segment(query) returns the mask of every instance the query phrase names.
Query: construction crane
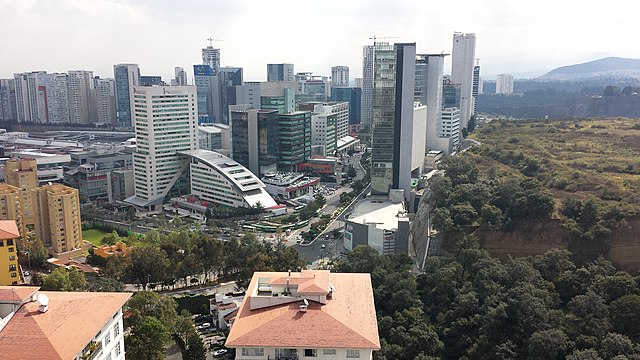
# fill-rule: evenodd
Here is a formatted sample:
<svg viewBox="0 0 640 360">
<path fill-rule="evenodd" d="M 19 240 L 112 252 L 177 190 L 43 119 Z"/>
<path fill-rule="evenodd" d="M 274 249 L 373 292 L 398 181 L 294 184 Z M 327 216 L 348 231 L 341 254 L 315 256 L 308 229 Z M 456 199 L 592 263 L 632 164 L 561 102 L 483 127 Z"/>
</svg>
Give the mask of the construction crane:
<svg viewBox="0 0 640 360">
<path fill-rule="evenodd" d="M 396 36 L 391 36 L 381 37 L 377 37 L 374 35 L 373 37 L 369 37 L 370 40 L 371 38 L 374 42 L 374 46 L 375 44 L 377 39 L 384 39 L 399 38 Z"/>
<path fill-rule="evenodd" d="M 213 42 L 216 41 L 225 41 L 221 39 L 216 39 L 209 37 L 211 38 L 207 38 L 208 43 L 209 41 L 209 46 L 213 47 Z"/>
</svg>

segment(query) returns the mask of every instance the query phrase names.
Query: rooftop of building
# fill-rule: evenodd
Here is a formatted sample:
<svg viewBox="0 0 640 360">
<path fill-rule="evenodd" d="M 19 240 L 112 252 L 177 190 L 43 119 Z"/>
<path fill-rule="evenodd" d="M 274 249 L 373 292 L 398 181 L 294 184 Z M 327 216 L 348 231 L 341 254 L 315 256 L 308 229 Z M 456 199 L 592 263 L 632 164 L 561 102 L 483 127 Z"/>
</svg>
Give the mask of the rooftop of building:
<svg viewBox="0 0 640 360">
<path fill-rule="evenodd" d="M 398 228 L 398 214 L 406 213 L 403 202 L 392 202 L 385 196 L 371 196 L 357 203 L 348 219 L 351 222 L 367 225 L 375 225 L 376 228 L 387 230 L 394 230 Z"/>
<path fill-rule="evenodd" d="M 53 292 L 43 291 L 37 293 L 46 295 L 48 303 L 46 312 L 40 312 L 40 302 L 35 300 L 33 295 L 40 288 L 34 287 L 13 287 L 0 287 L 0 300 L 1 304 L 4 296 L 16 293 L 28 300 L 13 315 L 0 331 L 0 353 L 9 354 L 12 359 L 72 359 L 85 348 L 101 329 L 107 324 L 130 297 L 131 293 L 69 292 Z"/>
<path fill-rule="evenodd" d="M 276 272 L 255 272 L 246 295 L 236 317 L 225 346 L 235 347 L 248 346 L 277 347 L 376 349 L 380 347 L 370 274 L 344 273 L 331 273 L 327 270 L 304 270 L 298 273 Z M 273 303 L 272 306 L 256 308 L 254 302 L 261 304 Z"/>
<path fill-rule="evenodd" d="M 208 124 L 206 125 L 199 125 L 198 128 L 200 131 L 212 133 L 218 133 L 224 130 L 229 130 L 230 126 L 229 125 L 221 124 Z"/>
<path fill-rule="evenodd" d="M 20 234 L 15 221 L 13 220 L 0 220 L 0 240 L 11 239 L 19 238 Z"/>
</svg>

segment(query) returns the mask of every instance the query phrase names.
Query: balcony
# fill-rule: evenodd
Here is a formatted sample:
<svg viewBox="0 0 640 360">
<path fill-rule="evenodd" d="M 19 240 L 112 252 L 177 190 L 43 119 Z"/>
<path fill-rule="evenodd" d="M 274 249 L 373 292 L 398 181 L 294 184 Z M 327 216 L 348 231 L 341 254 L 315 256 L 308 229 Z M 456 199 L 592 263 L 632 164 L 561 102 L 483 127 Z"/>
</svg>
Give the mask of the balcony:
<svg viewBox="0 0 640 360">
<path fill-rule="evenodd" d="M 81 359 L 84 360 L 92 360 L 94 359 L 101 354 L 102 350 L 102 342 L 92 341 L 85 348 L 82 353 L 82 355 Z"/>
</svg>

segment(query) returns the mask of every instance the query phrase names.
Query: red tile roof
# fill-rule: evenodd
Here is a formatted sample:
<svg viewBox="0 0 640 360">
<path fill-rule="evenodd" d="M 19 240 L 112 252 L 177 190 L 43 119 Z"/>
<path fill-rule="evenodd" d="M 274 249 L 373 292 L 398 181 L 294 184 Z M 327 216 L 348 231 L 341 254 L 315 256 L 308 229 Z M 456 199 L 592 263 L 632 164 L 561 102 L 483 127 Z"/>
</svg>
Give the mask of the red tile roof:
<svg viewBox="0 0 640 360">
<path fill-rule="evenodd" d="M 39 287 L 29 286 L 0 286 L 0 302 L 6 302 L 21 303 L 32 296 L 35 292 L 39 290 Z"/>
<path fill-rule="evenodd" d="M 20 234 L 16 224 L 14 220 L 0 220 L 0 240 L 8 239 L 12 239 L 19 238 Z"/>
<path fill-rule="evenodd" d="M 302 301 L 253 310 L 250 310 L 250 298 L 260 278 L 286 279 L 288 273 L 272 272 L 258 272 L 254 274 L 246 295 L 233 324 L 226 345 L 232 347 L 250 346 L 273 347 L 340 348 L 365 349 L 379 349 L 380 347 L 370 274 L 354 274 L 332 273 L 325 271 L 306 271 L 301 273 L 291 274 L 290 279 L 305 277 L 317 280 L 310 282 L 309 290 L 323 290 L 315 281 L 321 282 L 326 278 L 327 288 L 330 283 L 336 290 L 325 306 L 310 300 L 307 312 L 299 312 L 299 306 Z"/>
<path fill-rule="evenodd" d="M 55 360 L 62 359 L 66 360 L 74 358 L 112 318 L 115 313 L 123 306 L 130 297 L 129 293 L 41 292 L 49 297 L 48 311 L 44 313 L 38 311 L 38 301 L 26 303 L 18 310 L 0 333 L 0 354 L 10 354 L 11 359 L 46 359 Z"/>
</svg>

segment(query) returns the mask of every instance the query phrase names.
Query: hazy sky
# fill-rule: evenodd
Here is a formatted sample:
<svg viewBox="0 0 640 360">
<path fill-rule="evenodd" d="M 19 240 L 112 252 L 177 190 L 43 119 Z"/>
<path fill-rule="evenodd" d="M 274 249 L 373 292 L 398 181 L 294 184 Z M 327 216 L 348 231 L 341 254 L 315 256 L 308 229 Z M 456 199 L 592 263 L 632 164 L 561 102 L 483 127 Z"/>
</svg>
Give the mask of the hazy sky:
<svg viewBox="0 0 640 360">
<path fill-rule="evenodd" d="M 266 63 L 293 62 L 296 72 L 308 71 L 329 76 L 331 65 L 349 65 L 352 79 L 361 76 L 362 45 L 371 43 L 370 36 L 394 36 L 392 42 L 416 42 L 419 53 L 451 52 L 453 31 L 474 32 L 477 38 L 476 57 L 481 59 L 482 75 L 485 80 L 495 79 L 497 73 L 538 75 L 559 66 L 588 61 L 607 56 L 640 58 L 640 47 L 636 46 L 638 17 L 629 0 L 610 0 L 598 6 L 567 0 L 457 0 L 88 0 L 0 0 L 0 78 L 11 77 L 13 73 L 37 70 L 64 72 L 71 69 L 87 69 L 103 77 L 113 77 L 113 64 L 125 62 L 138 63 L 143 75 L 161 75 L 167 83 L 173 76 L 174 65 L 188 68 L 190 82 L 192 78 L 191 65 L 201 63 L 201 49 L 210 37 L 225 40 L 213 43 L 221 49 L 221 66 L 242 66 L 247 80 L 266 80 Z"/>
</svg>

